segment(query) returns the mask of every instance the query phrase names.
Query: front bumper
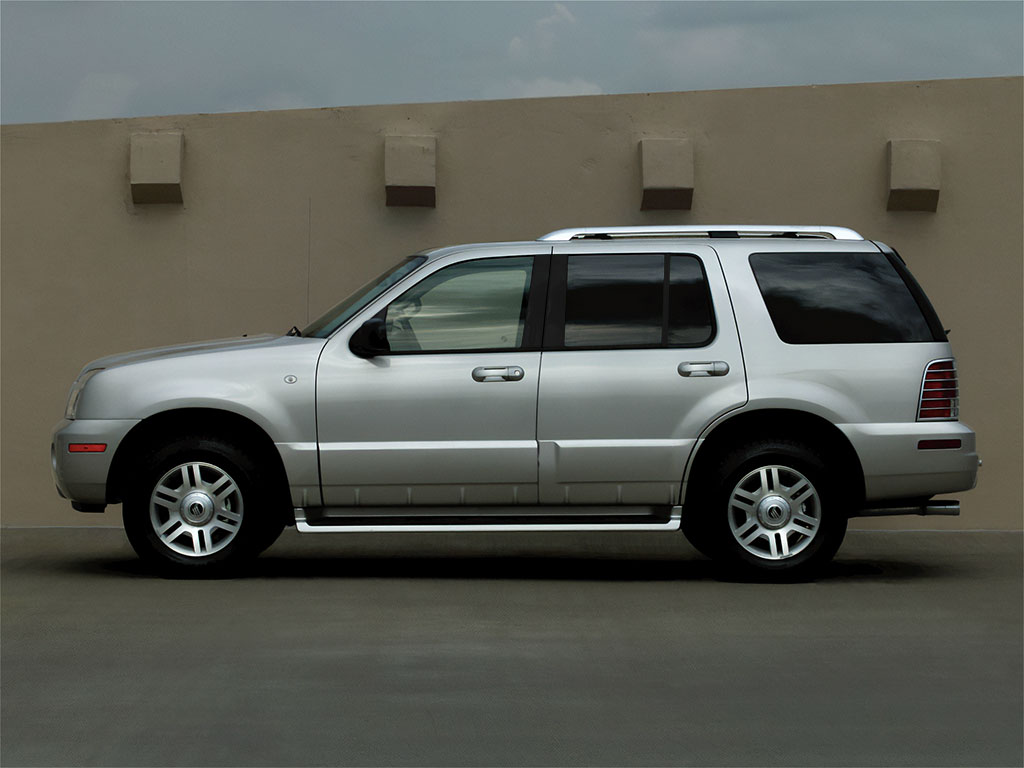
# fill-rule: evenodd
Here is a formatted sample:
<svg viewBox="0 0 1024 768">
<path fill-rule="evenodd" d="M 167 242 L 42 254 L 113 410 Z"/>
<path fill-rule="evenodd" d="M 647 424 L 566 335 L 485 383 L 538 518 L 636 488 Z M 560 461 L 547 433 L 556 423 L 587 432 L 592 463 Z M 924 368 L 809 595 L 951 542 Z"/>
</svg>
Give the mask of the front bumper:
<svg viewBox="0 0 1024 768">
<path fill-rule="evenodd" d="M 51 443 L 51 469 L 56 487 L 61 496 L 82 507 L 107 504 L 107 480 L 114 455 L 123 438 L 139 421 L 135 420 L 82 419 L 72 420 L 63 419 L 54 427 Z M 69 445 L 74 443 L 95 444 L 106 444 L 106 449 L 101 452 L 69 453 Z"/>
<path fill-rule="evenodd" d="M 971 489 L 976 486 L 979 463 L 975 432 L 959 422 L 913 422 L 908 423 L 856 424 L 838 424 L 838 428 L 847 436 L 857 453 L 864 473 L 865 499 L 868 504 L 874 501 L 931 497 L 938 494 L 953 493 Z M 947 449 L 922 449 L 917 446 L 921 440 L 960 440 L 960 447 Z"/>
</svg>

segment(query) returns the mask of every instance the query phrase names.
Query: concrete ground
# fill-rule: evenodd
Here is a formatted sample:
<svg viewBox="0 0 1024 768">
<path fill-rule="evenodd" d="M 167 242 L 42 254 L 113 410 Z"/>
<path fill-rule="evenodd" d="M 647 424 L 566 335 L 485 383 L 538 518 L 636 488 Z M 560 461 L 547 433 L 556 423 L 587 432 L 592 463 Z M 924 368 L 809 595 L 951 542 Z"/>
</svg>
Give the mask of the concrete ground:
<svg viewBox="0 0 1024 768">
<path fill-rule="evenodd" d="M 784 585 L 732 583 L 716 579 L 712 568 L 677 536 L 662 534 L 301 536 L 289 530 L 244 579 L 180 582 L 154 577 L 136 560 L 118 529 L 7 529 L 2 530 L 2 765 L 1022 765 L 1022 535 L 1010 533 L 852 532 L 827 576 L 815 583 Z"/>
</svg>

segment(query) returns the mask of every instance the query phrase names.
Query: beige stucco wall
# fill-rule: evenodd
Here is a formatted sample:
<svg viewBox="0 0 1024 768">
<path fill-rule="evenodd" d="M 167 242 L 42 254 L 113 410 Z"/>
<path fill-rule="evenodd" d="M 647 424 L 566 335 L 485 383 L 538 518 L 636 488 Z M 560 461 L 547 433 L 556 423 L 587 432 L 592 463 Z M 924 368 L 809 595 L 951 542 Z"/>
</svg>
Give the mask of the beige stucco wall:
<svg viewBox="0 0 1024 768">
<path fill-rule="evenodd" d="M 460 242 L 530 238 L 567 225 L 683 223 L 828 223 L 848 226 L 899 248 L 951 330 L 962 378 L 962 419 L 976 429 L 985 463 L 979 488 L 965 495 L 963 517 L 872 521 L 873 526 L 1021 528 L 1022 170 L 1022 79 L 986 79 L 348 108 L 3 126 L 0 162 L 2 217 L 2 520 L 4 524 L 117 524 L 117 507 L 98 517 L 75 513 L 54 493 L 48 466 L 49 430 L 61 415 L 69 385 L 83 363 L 100 355 L 135 348 L 299 326 L 398 257 L 425 247 Z M 941 193 L 937 212 L 887 212 L 887 140 L 897 138 L 938 139 L 942 145 Z M 182 205 L 133 205 L 129 188 L 129 137 L 134 131 L 183 130 Z M 691 211 L 640 211 L 640 138 L 687 137 L 693 142 L 695 191 Z M 384 190 L 384 135 L 436 135 L 437 208 L 387 208 Z"/>
</svg>

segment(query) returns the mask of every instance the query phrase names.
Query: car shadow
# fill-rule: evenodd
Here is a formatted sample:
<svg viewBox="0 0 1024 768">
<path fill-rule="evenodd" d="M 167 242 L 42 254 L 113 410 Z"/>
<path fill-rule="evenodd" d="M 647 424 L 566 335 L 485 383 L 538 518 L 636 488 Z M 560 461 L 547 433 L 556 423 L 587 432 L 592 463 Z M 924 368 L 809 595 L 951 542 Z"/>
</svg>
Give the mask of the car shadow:
<svg viewBox="0 0 1024 768">
<path fill-rule="evenodd" d="M 226 575 L 210 574 L 197 577 L 168 575 L 134 557 L 88 558 L 54 563 L 58 570 L 83 575 L 146 579 L 242 579 L 265 580 L 302 579 L 409 579 L 582 581 L 603 582 L 689 582 L 712 581 L 727 583 L 828 583 L 858 581 L 908 581 L 953 577 L 961 570 L 947 563 L 925 563 L 885 559 L 838 559 L 829 564 L 816 578 L 799 580 L 735 574 L 696 554 L 677 558 L 585 556 L 573 555 L 528 556 L 434 555 L 430 556 L 402 555 L 277 556 L 270 554 L 262 557 L 237 572 Z"/>
</svg>

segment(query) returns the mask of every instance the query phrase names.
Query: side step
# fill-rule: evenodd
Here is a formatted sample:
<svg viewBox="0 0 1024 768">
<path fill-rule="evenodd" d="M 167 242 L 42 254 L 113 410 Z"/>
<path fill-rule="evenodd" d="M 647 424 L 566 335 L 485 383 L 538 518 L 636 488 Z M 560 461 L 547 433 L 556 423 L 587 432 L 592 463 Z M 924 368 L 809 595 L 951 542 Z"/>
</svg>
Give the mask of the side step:
<svg viewBox="0 0 1024 768">
<path fill-rule="evenodd" d="M 960 500 L 937 500 L 906 506 L 889 506 L 871 507 L 860 510 L 854 516 L 862 517 L 910 515 L 930 516 L 934 515 L 947 516 L 960 516 Z"/>
<path fill-rule="evenodd" d="M 605 530 L 628 531 L 671 531 L 680 529 L 681 506 L 643 507 L 520 507 L 503 507 L 412 508 L 406 507 L 342 507 L 294 508 L 296 529 L 304 533 L 365 532 L 403 532 L 536 531 L 594 531 Z"/>
</svg>

